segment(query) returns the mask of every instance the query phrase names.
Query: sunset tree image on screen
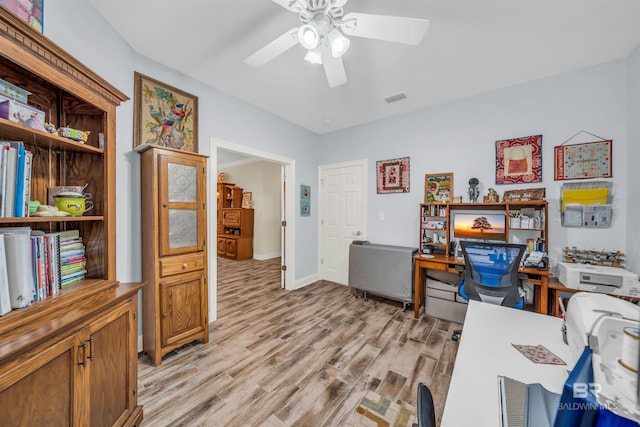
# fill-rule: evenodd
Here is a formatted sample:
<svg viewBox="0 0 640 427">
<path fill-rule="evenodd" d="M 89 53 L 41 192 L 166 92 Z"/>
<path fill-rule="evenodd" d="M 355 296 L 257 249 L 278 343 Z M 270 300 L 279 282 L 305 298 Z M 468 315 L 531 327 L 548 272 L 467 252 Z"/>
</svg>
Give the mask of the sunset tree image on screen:
<svg viewBox="0 0 640 427">
<path fill-rule="evenodd" d="M 480 230 L 481 235 L 482 234 L 487 230 L 491 230 L 492 228 L 491 224 L 489 222 L 486 217 L 480 217 L 475 219 L 471 228 L 474 229 Z"/>
<path fill-rule="evenodd" d="M 473 239 L 497 241 L 505 241 L 506 237 L 506 214 L 503 212 L 496 213 L 464 212 L 455 212 L 452 217 L 453 227 L 453 238 L 458 239 Z"/>
</svg>

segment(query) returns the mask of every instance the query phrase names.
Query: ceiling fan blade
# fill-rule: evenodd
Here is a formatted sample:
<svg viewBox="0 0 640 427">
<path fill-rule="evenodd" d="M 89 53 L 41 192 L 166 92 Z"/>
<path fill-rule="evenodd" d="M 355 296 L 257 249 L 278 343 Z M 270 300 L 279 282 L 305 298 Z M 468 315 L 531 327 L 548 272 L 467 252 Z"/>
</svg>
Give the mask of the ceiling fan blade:
<svg viewBox="0 0 640 427">
<path fill-rule="evenodd" d="M 323 45 L 322 48 L 322 62 L 329 85 L 332 88 L 345 84 L 347 80 L 343 62 L 341 57 L 333 57 L 330 47 Z"/>
<path fill-rule="evenodd" d="M 257 68 L 264 65 L 291 48 L 298 43 L 297 35 L 298 27 L 296 27 L 289 30 L 248 57 L 243 61 L 247 64 Z"/>
<path fill-rule="evenodd" d="M 422 19 L 358 13 L 350 13 L 344 16 L 341 28 L 345 34 L 360 37 L 369 38 L 413 45 L 418 45 L 422 40 L 429 26 L 429 20 Z"/>
<path fill-rule="evenodd" d="M 271 0 L 275 3 L 279 5 L 284 8 L 294 12 L 299 13 L 301 8 L 304 9 L 306 8 L 306 0 Z"/>
</svg>

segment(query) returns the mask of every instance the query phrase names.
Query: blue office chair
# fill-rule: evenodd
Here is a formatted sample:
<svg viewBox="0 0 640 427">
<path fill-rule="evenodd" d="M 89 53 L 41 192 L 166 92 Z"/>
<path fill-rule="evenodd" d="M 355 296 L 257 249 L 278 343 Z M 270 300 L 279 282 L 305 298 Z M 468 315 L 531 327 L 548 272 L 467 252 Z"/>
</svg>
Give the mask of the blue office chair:
<svg viewBox="0 0 640 427">
<path fill-rule="evenodd" d="M 413 427 L 436 427 L 436 422 L 434 404 L 431 392 L 425 384 L 419 382 L 417 393 L 417 423 L 413 423 Z"/>
<path fill-rule="evenodd" d="M 473 242 L 469 241 L 461 241 L 460 243 L 465 263 L 464 279 L 459 282 L 458 291 L 461 297 L 467 301 L 471 299 L 503 306 L 520 309 L 524 308 L 524 293 L 521 289 L 521 279 L 517 271 L 527 246 L 518 244 Z M 451 337 L 456 342 L 462 331 L 457 329 Z"/>
</svg>

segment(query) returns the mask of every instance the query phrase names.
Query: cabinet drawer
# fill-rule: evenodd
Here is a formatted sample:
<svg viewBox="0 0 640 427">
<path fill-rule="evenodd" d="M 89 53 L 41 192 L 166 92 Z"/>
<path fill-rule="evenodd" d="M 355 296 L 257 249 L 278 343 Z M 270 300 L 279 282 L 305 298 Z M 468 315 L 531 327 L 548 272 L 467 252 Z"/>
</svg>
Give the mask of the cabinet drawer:
<svg viewBox="0 0 640 427">
<path fill-rule="evenodd" d="M 204 268 L 204 253 L 197 253 L 195 254 L 184 255 L 160 259 L 160 276 L 164 277 L 180 273 L 197 270 L 200 270 Z"/>
</svg>

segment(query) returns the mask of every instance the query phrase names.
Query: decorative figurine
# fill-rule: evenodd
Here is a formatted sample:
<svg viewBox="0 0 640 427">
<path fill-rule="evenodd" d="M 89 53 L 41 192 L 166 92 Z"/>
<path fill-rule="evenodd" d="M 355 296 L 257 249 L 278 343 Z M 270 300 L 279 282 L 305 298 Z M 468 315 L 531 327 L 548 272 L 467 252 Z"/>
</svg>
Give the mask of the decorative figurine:
<svg viewBox="0 0 640 427">
<path fill-rule="evenodd" d="M 479 185 L 479 181 L 476 177 L 472 178 L 468 181 L 469 185 L 468 193 L 469 197 L 469 201 L 472 203 L 476 203 L 480 193 L 478 185 Z"/>
<path fill-rule="evenodd" d="M 499 196 L 496 190 L 492 188 L 489 188 L 488 191 L 488 199 L 489 203 L 494 203 L 499 202 Z"/>
</svg>

